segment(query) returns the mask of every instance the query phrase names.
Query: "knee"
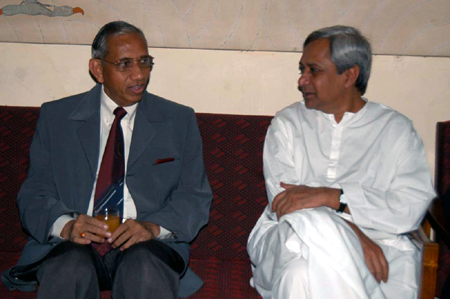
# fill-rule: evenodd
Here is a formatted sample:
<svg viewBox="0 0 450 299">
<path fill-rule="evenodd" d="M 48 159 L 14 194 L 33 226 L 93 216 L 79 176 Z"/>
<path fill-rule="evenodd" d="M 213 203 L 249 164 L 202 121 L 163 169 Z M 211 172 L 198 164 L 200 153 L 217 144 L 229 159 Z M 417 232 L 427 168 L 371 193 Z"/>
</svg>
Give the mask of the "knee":
<svg viewBox="0 0 450 299">
<path fill-rule="evenodd" d="M 77 249 L 73 254 L 73 258 L 76 262 L 75 264 L 74 271 L 78 272 L 76 277 L 84 277 L 92 275 L 96 273 L 95 262 L 94 254 L 90 249 L 85 247 L 86 246 L 81 246 L 85 248 L 83 248 Z"/>
<path fill-rule="evenodd" d="M 286 264 L 285 267 L 281 273 L 279 279 L 281 284 L 286 285 L 293 285 L 300 284 L 306 286 L 308 285 L 308 271 L 307 260 L 303 258 L 299 258 L 294 260 L 293 260 Z"/>
<path fill-rule="evenodd" d="M 141 268 L 146 268 L 150 264 L 154 263 L 155 256 L 151 253 L 144 244 L 139 243 L 132 246 L 124 251 L 120 261 L 120 266 L 123 268 L 130 268 L 135 270 Z"/>
<path fill-rule="evenodd" d="M 88 277 L 95 273 L 94 254 L 91 249 L 84 245 L 77 244 L 70 242 L 64 242 L 53 249 L 39 268 L 39 271 L 43 274 L 55 276 L 61 275 L 61 273 L 66 273 L 69 271 L 76 277 Z"/>
<path fill-rule="evenodd" d="M 301 258 L 290 261 L 286 266 L 282 272 L 278 280 L 274 284 L 272 290 L 272 294 L 277 298 L 310 298 L 309 289 L 308 273 L 307 264 L 307 260 L 302 258 Z"/>
<path fill-rule="evenodd" d="M 123 252 L 117 264 L 117 268 L 114 276 L 113 293 L 118 298 L 176 298 L 178 293 L 179 275 L 172 269 L 153 252 L 151 243 L 144 242 L 132 246 Z"/>
<path fill-rule="evenodd" d="M 94 254 L 93 250 L 86 246 L 70 242 L 70 245 L 63 248 L 64 252 L 61 255 L 61 259 L 63 263 L 75 263 L 80 266 L 87 265 L 93 265 L 94 261 Z"/>
</svg>

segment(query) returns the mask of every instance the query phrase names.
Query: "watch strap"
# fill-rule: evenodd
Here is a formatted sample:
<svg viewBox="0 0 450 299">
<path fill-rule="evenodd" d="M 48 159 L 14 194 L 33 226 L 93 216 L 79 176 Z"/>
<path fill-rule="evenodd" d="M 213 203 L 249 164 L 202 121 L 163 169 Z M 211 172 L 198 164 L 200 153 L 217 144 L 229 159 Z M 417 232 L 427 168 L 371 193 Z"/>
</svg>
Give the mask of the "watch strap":
<svg viewBox="0 0 450 299">
<path fill-rule="evenodd" d="M 337 210 L 338 214 L 339 213 L 345 212 L 344 211 L 347 206 L 348 205 L 341 200 L 344 194 L 343 190 L 341 188 L 341 194 L 339 198 L 340 204 L 338 209 Z"/>
</svg>

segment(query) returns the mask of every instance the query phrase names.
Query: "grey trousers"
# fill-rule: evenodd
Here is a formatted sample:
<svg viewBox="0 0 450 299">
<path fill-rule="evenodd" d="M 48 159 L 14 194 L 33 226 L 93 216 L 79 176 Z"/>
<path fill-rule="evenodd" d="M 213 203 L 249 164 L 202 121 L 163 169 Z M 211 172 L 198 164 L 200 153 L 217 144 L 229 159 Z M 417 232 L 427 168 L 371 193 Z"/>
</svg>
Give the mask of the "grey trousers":
<svg viewBox="0 0 450 299">
<path fill-rule="evenodd" d="M 124 251 L 114 249 L 102 257 L 90 246 L 81 245 L 67 241 L 56 246 L 47 256 L 39 267 L 37 274 L 39 285 L 38 299 L 66 298 L 71 299 L 99 299 L 101 290 L 111 290 L 112 298 L 116 299 L 137 298 L 153 298 L 157 299 L 178 298 L 179 276 L 184 268 L 184 263 L 179 254 L 165 244 L 157 240 L 152 240 L 136 244 Z"/>
</svg>

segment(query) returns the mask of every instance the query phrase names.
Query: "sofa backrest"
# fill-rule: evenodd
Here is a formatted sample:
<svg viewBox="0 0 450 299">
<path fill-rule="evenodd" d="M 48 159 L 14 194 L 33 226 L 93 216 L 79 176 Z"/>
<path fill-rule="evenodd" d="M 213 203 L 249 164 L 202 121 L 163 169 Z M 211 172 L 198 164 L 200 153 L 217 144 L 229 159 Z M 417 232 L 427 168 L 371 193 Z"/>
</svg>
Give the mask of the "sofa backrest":
<svg viewBox="0 0 450 299">
<path fill-rule="evenodd" d="M 436 150 L 435 157 L 436 161 L 435 166 L 435 187 L 440 197 L 446 194 L 450 187 L 450 121 L 443 122 L 438 122 L 436 126 Z"/>
<path fill-rule="evenodd" d="M 268 116 L 247 116 L 198 113 L 197 117 L 202 138 L 205 164 L 209 180 L 214 194 L 209 223 L 200 233 L 192 245 L 192 259 L 248 260 L 246 245 L 248 235 L 267 203 L 262 168 L 262 149 L 266 131 L 272 117 Z M 16 205 L 16 197 L 20 187 L 26 177 L 29 160 L 29 149 L 39 114 L 39 107 L 16 107 L 0 106 L 0 252 L 20 252 L 26 241 L 26 235 L 22 230 Z"/>
<path fill-rule="evenodd" d="M 26 178 L 29 162 L 29 150 L 39 114 L 40 109 L 35 107 L 14 107 L 0 106 L 0 252 L 20 252 L 26 242 L 26 235 L 22 230 L 21 224 L 19 218 L 16 203 L 16 198 L 21 185 Z"/>
<path fill-rule="evenodd" d="M 209 181 L 214 195 L 208 225 L 202 230 L 192 246 L 192 258 L 216 258 L 222 260 L 248 260 L 246 249 L 248 235 L 262 212 L 267 203 L 262 163 L 262 150 L 266 132 L 272 118 L 268 116 L 252 116 L 209 114 L 198 113 L 197 117 L 203 142 L 204 159 Z"/>
</svg>

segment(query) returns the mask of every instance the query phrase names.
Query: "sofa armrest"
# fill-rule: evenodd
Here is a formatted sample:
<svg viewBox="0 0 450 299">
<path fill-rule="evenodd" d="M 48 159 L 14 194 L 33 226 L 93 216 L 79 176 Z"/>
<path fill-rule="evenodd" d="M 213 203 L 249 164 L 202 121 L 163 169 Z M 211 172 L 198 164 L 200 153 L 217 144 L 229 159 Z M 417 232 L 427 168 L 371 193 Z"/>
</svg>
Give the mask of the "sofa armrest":
<svg viewBox="0 0 450 299">
<path fill-rule="evenodd" d="M 423 255 L 422 266 L 422 270 L 421 297 L 419 298 L 426 299 L 434 299 L 436 290 L 437 270 L 439 254 L 439 245 L 433 242 L 429 239 L 421 228 L 409 233 L 409 236 L 414 243 L 417 247 L 422 249 Z"/>
<path fill-rule="evenodd" d="M 442 240 L 450 249 L 450 223 L 447 223 L 444 212 L 444 209 L 442 199 L 438 197 L 436 197 L 429 206 L 426 217 L 430 224 L 432 229 L 436 232 L 440 240 Z"/>
</svg>

